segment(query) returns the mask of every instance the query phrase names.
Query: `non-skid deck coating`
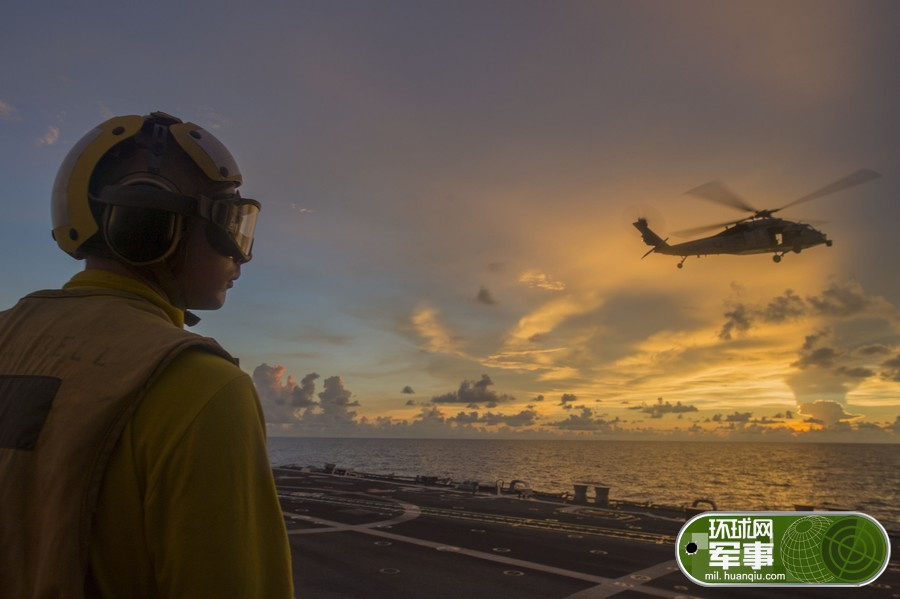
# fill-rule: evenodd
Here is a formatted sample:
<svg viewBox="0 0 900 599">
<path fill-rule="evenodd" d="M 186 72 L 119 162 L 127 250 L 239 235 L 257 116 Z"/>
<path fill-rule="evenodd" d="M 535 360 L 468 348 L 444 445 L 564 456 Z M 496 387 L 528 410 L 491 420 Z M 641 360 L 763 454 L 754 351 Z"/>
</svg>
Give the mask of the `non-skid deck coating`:
<svg viewBox="0 0 900 599">
<path fill-rule="evenodd" d="M 526 598 L 749 597 L 900 597 L 900 565 L 897 560 L 897 539 L 892 535 L 892 561 L 879 579 L 862 588 L 750 587 L 708 588 L 691 583 L 679 570 L 675 560 L 674 540 L 686 517 L 677 510 L 609 509 L 459 490 L 454 488 L 276 468 L 275 476 L 289 532 L 297 597 L 324 598 L 381 597 L 428 599 Z"/>
</svg>

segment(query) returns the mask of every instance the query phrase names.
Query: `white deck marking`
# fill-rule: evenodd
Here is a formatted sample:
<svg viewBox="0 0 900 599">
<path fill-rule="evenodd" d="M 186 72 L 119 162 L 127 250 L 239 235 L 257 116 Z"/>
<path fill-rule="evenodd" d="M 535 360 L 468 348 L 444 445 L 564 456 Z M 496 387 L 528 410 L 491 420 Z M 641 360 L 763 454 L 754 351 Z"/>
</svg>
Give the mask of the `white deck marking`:
<svg viewBox="0 0 900 599">
<path fill-rule="evenodd" d="M 403 509 L 403 513 L 393 519 L 359 524 L 349 524 L 301 514 L 284 512 L 285 516 L 310 522 L 327 528 L 288 530 L 288 535 L 298 535 L 340 532 L 356 532 L 442 551 L 455 553 L 502 564 L 595 583 L 596 585 L 570 595 L 565 599 L 604 599 L 625 591 L 632 590 L 645 594 L 673 599 L 679 597 L 690 597 L 679 591 L 644 586 L 645 583 L 677 570 L 676 561 L 670 560 L 614 579 L 504 556 L 497 554 L 468 549 L 389 532 L 380 529 L 414 519 L 422 515 L 419 506 L 405 502 L 391 499 L 390 502 Z"/>
<path fill-rule="evenodd" d="M 645 583 L 678 570 L 675 560 L 670 560 L 630 574 L 609 581 L 597 586 L 586 589 L 570 595 L 564 599 L 602 599 L 610 597 L 622 592 L 630 590 L 653 596 L 672 598 L 679 597 L 687 598 L 692 596 L 680 591 L 644 586 Z"/>
<path fill-rule="evenodd" d="M 288 535 L 311 534 L 316 533 L 350 531 L 371 535 L 446 552 L 450 552 L 517 567 L 530 569 L 600 584 L 614 581 L 612 579 L 537 563 L 469 549 L 402 535 L 381 530 L 375 527 L 384 525 L 386 521 L 359 525 L 349 525 L 342 523 L 285 512 L 285 515 L 333 527 L 325 529 L 313 529 L 288 531 Z"/>
</svg>

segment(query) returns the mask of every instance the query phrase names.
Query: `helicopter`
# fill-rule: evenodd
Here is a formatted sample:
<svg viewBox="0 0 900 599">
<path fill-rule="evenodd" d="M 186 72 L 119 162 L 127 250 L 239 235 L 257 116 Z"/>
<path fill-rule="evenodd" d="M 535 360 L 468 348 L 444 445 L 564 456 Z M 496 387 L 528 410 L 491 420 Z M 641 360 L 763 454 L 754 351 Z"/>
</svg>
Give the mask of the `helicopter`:
<svg viewBox="0 0 900 599">
<path fill-rule="evenodd" d="M 832 246 L 832 242 L 824 233 L 805 223 L 775 217 L 774 214 L 787 208 L 850 188 L 880 177 L 879 173 L 866 169 L 862 169 L 774 210 L 758 210 L 719 182 L 713 181 L 690 190 L 685 194 L 747 212 L 751 215 L 734 221 L 682 231 L 675 235 L 690 236 L 721 227 L 725 229 L 711 236 L 671 245 L 649 228 L 648 219 L 641 217 L 631 224 L 641 232 L 643 242 L 652 247 L 642 258 L 652 253 L 680 256 L 682 260 L 676 265 L 682 269 L 687 257 L 724 254 L 742 255 L 764 253 L 773 253 L 773 261 L 779 263 L 788 252 L 799 253 L 805 249 L 820 245 Z"/>
</svg>

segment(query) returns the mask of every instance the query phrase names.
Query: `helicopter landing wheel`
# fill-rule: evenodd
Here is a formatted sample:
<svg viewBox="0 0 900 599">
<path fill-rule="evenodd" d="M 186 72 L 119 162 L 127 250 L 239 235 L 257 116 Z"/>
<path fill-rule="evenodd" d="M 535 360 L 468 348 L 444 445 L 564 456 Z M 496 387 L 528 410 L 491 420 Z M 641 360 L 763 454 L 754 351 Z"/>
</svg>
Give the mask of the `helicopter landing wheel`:
<svg viewBox="0 0 900 599">
<path fill-rule="evenodd" d="M 677 264 L 677 268 L 682 269 L 683 269 L 683 263 L 681 262 Z"/>
<path fill-rule="evenodd" d="M 773 256 L 773 261 L 776 263 L 780 263 L 782 259 L 782 256 L 777 254 Z"/>
</svg>

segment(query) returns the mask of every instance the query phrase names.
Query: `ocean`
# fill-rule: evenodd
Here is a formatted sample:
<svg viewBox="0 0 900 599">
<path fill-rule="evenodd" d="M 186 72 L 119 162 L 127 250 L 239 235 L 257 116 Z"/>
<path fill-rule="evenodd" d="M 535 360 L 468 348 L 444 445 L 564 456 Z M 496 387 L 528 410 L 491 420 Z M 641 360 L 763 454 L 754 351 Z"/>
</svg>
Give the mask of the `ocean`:
<svg viewBox="0 0 900 599">
<path fill-rule="evenodd" d="M 327 462 L 366 473 L 447 477 L 455 481 L 476 480 L 484 483 L 526 481 L 535 489 L 550 492 L 574 491 L 573 482 L 599 482 L 610 488 L 609 498 L 678 506 L 691 503 L 696 499 L 711 499 L 719 510 L 793 510 L 797 504 L 860 511 L 877 519 L 889 530 L 900 531 L 900 444 L 827 444 L 562 440 L 318 438 L 269 438 L 269 452 L 272 465 L 324 466 Z"/>
</svg>

